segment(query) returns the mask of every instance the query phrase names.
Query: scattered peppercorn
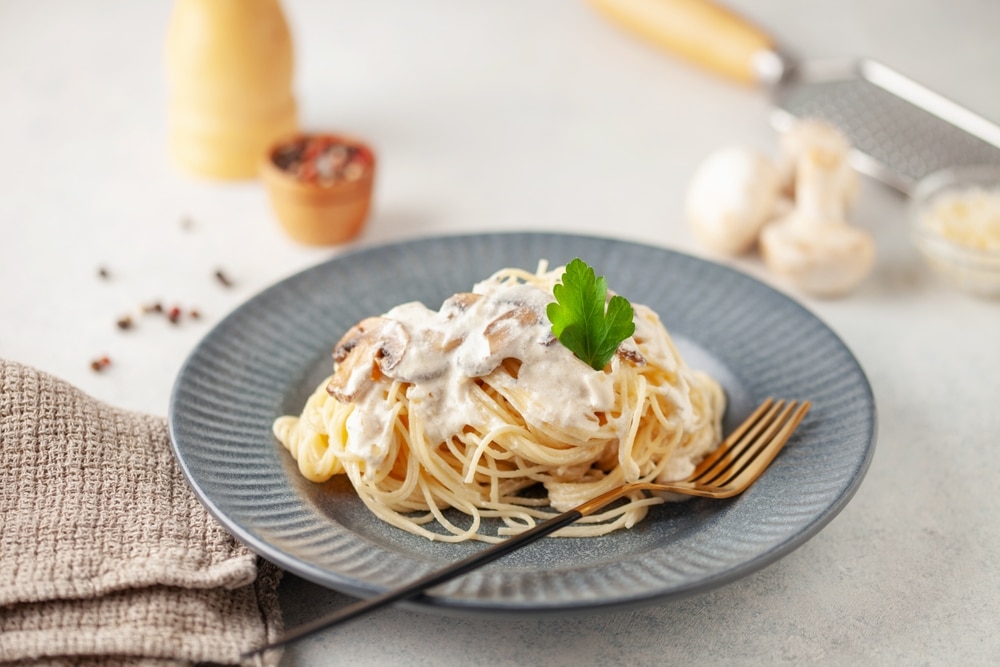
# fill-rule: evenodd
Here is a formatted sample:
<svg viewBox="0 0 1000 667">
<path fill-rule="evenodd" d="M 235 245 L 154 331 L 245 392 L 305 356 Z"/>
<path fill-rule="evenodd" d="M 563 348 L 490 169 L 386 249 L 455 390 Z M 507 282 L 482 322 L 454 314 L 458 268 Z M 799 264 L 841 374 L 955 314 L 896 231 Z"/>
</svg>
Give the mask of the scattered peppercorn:
<svg viewBox="0 0 1000 667">
<path fill-rule="evenodd" d="M 232 287 L 233 283 L 223 271 L 220 269 L 215 272 L 215 276 L 219 283 L 226 287 Z"/>
<path fill-rule="evenodd" d="M 163 313 L 163 305 L 159 302 L 153 302 L 155 303 L 143 306 L 143 313 Z"/>
<path fill-rule="evenodd" d="M 168 318 L 171 323 L 176 324 L 179 322 L 181 314 L 181 310 L 178 306 L 174 306 L 169 310 L 168 314 Z"/>
<path fill-rule="evenodd" d="M 130 315 L 125 315 L 118 320 L 117 323 L 118 328 L 125 330 L 132 328 L 134 323 Z"/>
<path fill-rule="evenodd" d="M 191 309 L 188 314 L 190 318 L 195 319 L 200 319 L 201 315 L 199 310 L 195 309 Z"/>
<path fill-rule="evenodd" d="M 108 356 L 104 356 L 93 360 L 90 365 L 92 370 L 95 372 L 101 372 L 112 363 Z"/>
<path fill-rule="evenodd" d="M 106 280 L 110 278 L 110 273 L 106 267 L 102 266 L 98 268 L 98 276 L 102 279 Z"/>
</svg>

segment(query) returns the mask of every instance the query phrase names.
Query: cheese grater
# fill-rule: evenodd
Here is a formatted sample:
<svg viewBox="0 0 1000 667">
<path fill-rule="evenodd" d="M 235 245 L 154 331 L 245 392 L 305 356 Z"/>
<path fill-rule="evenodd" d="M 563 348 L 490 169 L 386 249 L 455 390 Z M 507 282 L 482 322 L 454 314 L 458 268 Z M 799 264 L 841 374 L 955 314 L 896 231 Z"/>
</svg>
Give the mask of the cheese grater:
<svg viewBox="0 0 1000 667">
<path fill-rule="evenodd" d="M 928 89 L 884 65 L 868 59 L 797 61 L 780 52 L 767 34 L 727 10 L 704 0 L 590 0 L 591 4 L 611 18 L 653 42 L 708 69 L 741 82 L 767 88 L 774 104 L 771 121 L 778 130 L 785 130 L 794 118 L 819 118 L 838 127 L 853 144 L 852 163 L 856 169 L 908 195 L 920 179 L 940 169 L 965 165 L 1000 164 L 1000 126 Z"/>
<path fill-rule="evenodd" d="M 771 121 L 777 129 L 784 130 L 794 118 L 818 118 L 829 121 L 843 131 L 854 147 L 852 162 L 856 169 L 908 194 L 920 179 L 941 169 L 965 165 L 1000 164 L 1000 127 L 874 60 L 856 60 L 818 61 L 793 64 L 771 91 L 775 106 Z"/>
</svg>

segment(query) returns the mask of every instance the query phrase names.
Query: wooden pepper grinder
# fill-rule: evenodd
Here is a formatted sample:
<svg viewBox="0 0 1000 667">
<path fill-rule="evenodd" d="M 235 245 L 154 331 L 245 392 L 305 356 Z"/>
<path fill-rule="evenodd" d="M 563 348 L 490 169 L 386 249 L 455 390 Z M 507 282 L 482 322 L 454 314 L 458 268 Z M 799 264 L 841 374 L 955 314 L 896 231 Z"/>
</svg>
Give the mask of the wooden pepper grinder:
<svg viewBox="0 0 1000 667">
<path fill-rule="evenodd" d="M 256 178 L 261 158 L 271 143 L 298 130 L 297 109 L 291 88 L 293 75 L 293 53 L 291 36 L 279 0 L 176 0 L 168 31 L 166 50 L 169 97 L 170 152 L 180 167 L 197 175 L 223 179 Z"/>
</svg>

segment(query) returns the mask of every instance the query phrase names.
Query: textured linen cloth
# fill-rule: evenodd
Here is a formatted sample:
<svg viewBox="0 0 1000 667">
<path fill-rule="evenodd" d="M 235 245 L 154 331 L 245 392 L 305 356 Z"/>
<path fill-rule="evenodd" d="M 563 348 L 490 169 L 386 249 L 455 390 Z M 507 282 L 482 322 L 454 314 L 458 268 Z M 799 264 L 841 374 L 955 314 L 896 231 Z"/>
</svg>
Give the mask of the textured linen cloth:
<svg viewBox="0 0 1000 667">
<path fill-rule="evenodd" d="M 234 665 L 242 652 L 276 638 L 281 630 L 276 591 L 281 571 L 258 558 L 214 521 L 189 489 L 171 453 L 166 419 L 109 407 L 53 376 L 0 358 L 0 663 L 31 665 L 182 665 L 203 662 Z M 270 651 L 264 664 L 274 664 L 280 656 Z"/>
</svg>

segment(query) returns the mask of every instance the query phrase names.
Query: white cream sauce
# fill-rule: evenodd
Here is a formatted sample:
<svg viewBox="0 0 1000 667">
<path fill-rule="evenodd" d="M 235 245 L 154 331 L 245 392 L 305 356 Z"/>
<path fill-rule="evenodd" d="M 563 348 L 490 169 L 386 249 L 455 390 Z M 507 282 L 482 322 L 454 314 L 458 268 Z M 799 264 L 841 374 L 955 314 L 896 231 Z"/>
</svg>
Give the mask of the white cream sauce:
<svg viewBox="0 0 1000 667">
<path fill-rule="evenodd" d="M 474 379 L 490 375 L 508 358 L 521 362 L 516 378 L 505 375 L 504 381 L 526 394 L 527 400 L 519 407 L 527 423 L 548 424 L 562 429 L 597 420 L 596 413 L 610 411 L 615 402 L 614 377 L 608 373 L 593 370 L 554 338 L 545 310 L 553 294 L 534 285 L 487 280 L 476 285 L 472 291 L 480 297 L 464 305 L 457 298 L 447 299 L 438 312 L 416 302 L 399 305 L 381 317 L 403 328 L 410 339 L 400 360 L 383 374 L 408 384 L 409 410 L 424 426 L 426 438 L 432 441 L 443 441 L 460 432 L 469 423 L 481 424 L 486 428 L 504 425 L 500 420 L 491 425 L 491 416 L 480 408 L 473 397 Z M 347 451 L 364 459 L 368 471 L 382 463 L 389 447 L 392 417 L 377 385 L 371 385 L 355 396 L 355 409 L 347 421 Z M 367 368 L 351 375 L 352 386 L 367 372 Z M 663 361 L 668 368 L 676 364 L 665 350 Z M 652 325 L 637 319 L 638 333 Z M 631 339 L 622 344 L 628 349 L 637 350 Z"/>
</svg>

